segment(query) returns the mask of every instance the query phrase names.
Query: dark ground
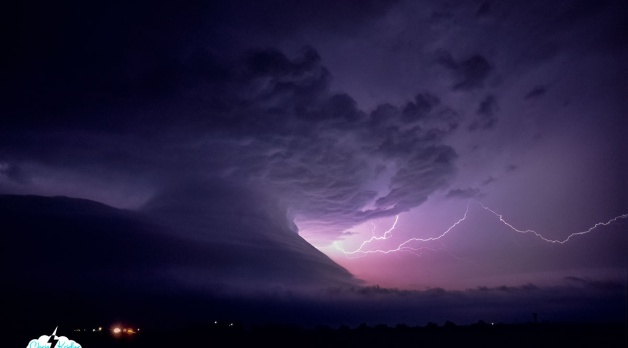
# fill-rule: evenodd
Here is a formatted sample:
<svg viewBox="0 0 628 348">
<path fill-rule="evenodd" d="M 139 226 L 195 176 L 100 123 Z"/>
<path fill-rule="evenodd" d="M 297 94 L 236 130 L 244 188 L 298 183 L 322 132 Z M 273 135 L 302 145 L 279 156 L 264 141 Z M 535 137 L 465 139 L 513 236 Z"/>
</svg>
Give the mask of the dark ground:
<svg viewBox="0 0 628 348">
<path fill-rule="evenodd" d="M 62 332 L 61 327 L 59 333 L 81 344 L 84 348 L 107 347 L 258 347 L 264 346 L 279 347 L 450 347 L 599 347 L 626 347 L 626 327 L 624 323 L 602 324 L 561 324 L 553 323 L 512 325 L 480 323 L 467 326 L 460 326 L 450 323 L 440 326 L 431 323 L 423 327 L 412 327 L 401 325 L 390 327 L 385 325 L 369 326 L 364 324 L 354 328 L 343 326 L 338 328 L 320 327 L 309 329 L 287 325 L 246 326 L 237 322 L 212 322 L 175 330 L 167 331 L 153 331 L 145 329 L 134 335 L 120 334 L 116 337 L 108 328 L 100 332 Z M 29 340 L 34 338 L 33 330 L 11 333 L 11 340 L 17 339 L 21 340 L 16 346 L 27 346 Z"/>
</svg>

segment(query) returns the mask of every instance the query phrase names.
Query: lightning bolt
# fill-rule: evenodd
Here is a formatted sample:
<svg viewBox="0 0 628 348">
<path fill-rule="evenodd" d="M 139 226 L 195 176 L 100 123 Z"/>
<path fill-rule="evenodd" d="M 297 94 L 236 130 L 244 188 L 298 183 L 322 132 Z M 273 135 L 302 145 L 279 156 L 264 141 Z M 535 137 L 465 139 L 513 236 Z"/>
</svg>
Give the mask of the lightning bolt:
<svg viewBox="0 0 628 348">
<path fill-rule="evenodd" d="M 55 348 L 58 342 L 58 338 L 56 335 L 56 334 L 58 327 L 56 327 L 54 331 L 50 337 L 48 342 L 46 343 L 51 343 L 51 344 L 50 348 Z"/>
<path fill-rule="evenodd" d="M 345 255 L 351 255 L 357 253 L 369 244 L 375 241 L 385 240 L 391 237 L 392 233 L 392 232 L 395 228 L 399 218 L 399 215 L 395 215 L 395 220 L 393 224 L 388 230 L 384 232 L 383 236 L 379 237 L 375 235 L 375 230 L 376 226 L 373 224 L 372 236 L 371 238 L 367 240 L 362 242 L 360 246 L 356 251 L 352 252 L 345 252 Z M 338 247 L 335 242 L 334 244 L 338 249 Z"/>
<path fill-rule="evenodd" d="M 583 231 L 577 232 L 572 233 L 562 240 L 558 239 L 549 239 L 545 237 L 539 233 L 535 231 L 530 229 L 526 230 L 521 230 L 515 227 L 511 224 L 504 220 L 503 215 L 500 214 L 489 208 L 485 206 L 480 202 L 476 201 L 483 209 L 490 212 L 494 215 L 498 217 L 500 222 L 507 226 L 512 230 L 518 233 L 525 234 L 532 234 L 544 241 L 549 243 L 558 244 L 562 244 L 566 243 L 573 237 L 590 233 L 595 229 L 601 226 L 607 226 L 619 220 L 628 218 L 628 214 L 623 214 L 615 217 L 605 222 L 599 222 L 594 225 L 588 229 Z"/>
<path fill-rule="evenodd" d="M 361 257 L 370 254 L 387 254 L 402 251 L 407 251 L 412 252 L 420 256 L 423 250 L 436 250 L 425 247 L 412 247 L 412 243 L 419 243 L 439 240 L 449 233 L 457 226 L 467 219 L 471 203 L 476 203 L 484 209 L 498 218 L 500 222 L 516 233 L 525 234 L 531 234 L 546 242 L 554 244 L 562 244 L 566 243 L 572 238 L 576 236 L 587 234 L 602 226 L 607 226 L 619 220 L 628 218 L 628 214 L 623 214 L 615 217 L 605 222 L 599 222 L 586 230 L 572 233 L 563 239 L 550 239 L 535 231 L 530 229 L 523 230 L 515 227 L 504 219 L 502 215 L 484 205 L 480 202 L 475 200 L 467 203 L 466 209 L 464 215 L 438 236 L 426 238 L 410 238 L 399 244 L 397 247 L 389 249 L 381 249 L 365 250 L 365 247 L 374 242 L 389 239 L 400 217 L 397 215 L 391 228 L 386 231 L 383 236 L 379 237 L 374 235 L 369 239 L 361 243 L 359 247 L 352 251 L 345 251 L 340 242 L 333 242 L 334 247 L 350 258 Z"/>
</svg>

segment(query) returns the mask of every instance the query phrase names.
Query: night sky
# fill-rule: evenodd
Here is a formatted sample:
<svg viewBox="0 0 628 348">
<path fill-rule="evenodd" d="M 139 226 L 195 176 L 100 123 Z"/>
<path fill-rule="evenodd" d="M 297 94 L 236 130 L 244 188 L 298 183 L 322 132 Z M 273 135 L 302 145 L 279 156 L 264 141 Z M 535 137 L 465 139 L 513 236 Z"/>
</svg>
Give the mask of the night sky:
<svg viewBox="0 0 628 348">
<path fill-rule="evenodd" d="M 0 134 L 0 207 L 4 276 L 15 310 L 23 318 L 40 303 L 56 303 L 65 321 L 125 319 L 148 322 L 167 312 L 174 322 L 228 315 L 243 320 L 270 320 L 311 324 L 403 323 L 499 321 L 513 323 L 531 321 L 533 312 L 548 321 L 626 321 L 628 225 L 628 7 L 624 1 L 378 1 L 326 0 L 318 1 L 238 0 L 186 2 L 137 1 L 129 4 L 106 1 L 19 2 L 2 10 L 2 86 Z"/>
</svg>

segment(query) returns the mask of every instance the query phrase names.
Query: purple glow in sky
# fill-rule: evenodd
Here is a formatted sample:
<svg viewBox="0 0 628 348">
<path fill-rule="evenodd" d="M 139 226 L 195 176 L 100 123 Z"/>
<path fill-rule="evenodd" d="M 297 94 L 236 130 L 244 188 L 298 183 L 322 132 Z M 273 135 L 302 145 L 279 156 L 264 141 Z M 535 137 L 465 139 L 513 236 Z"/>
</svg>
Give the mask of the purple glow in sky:
<svg viewBox="0 0 628 348">
<path fill-rule="evenodd" d="M 238 1 L 177 5 L 141 2 L 122 8 L 112 3 L 41 4 L 35 9 L 19 5 L 9 11 L 8 54 L 3 59 L 4 93 L 0 134 L 0 194 L 79 197 L 125 211 L 99 209 L 96 215 L 116 226 L 142 221 L 126 232 L 148 240 L 151 262 L 128 259 L 139 289 L 158 283 L 191 291 L 219 293 L 227 288 L 247 298 L 258 289 L 311 289 L 379 285 L 397 294 L 415 293 L 418 308 L 433 289 L 476 296 L 501 287 L 515 298 L 528 289 L 571 291 L 579 286 L 616 291 L 602 297 L 610 304 L 625 287 L 628 214 L 627 60 L 627 6 L 621 1 L 350 1 Z M 22 203 L 11 216 L 53 216 L 46 209 L 59 204 L 71 211 L 92 212 L 77 202 Z M 13 228 L 40 236 L 41 231 L 18 219 Z M 166 245 L 178 245 L 183 256 L 160 251 Z M 34 263 L 24 269 L 40 272 Z M 8 212 L 16 195 L 3 208 Z"/>
</svg>

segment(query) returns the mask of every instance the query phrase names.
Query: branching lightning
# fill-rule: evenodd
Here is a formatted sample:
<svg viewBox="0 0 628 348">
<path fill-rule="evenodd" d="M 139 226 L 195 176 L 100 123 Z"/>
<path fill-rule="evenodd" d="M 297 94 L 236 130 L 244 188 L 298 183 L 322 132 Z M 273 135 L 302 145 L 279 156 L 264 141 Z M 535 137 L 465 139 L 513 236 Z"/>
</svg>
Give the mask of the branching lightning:
<svg viewBox="0 0 628 348">
<path fill-rule="evenodd" d="M 541 239 L 546 242 L 550 243 L 554 243 L 563 244 L 569 241 L 572 237 L 586 234 L 591 232 L 595 229 L 601 226 L 607 226 L 619 220 L 628 218 L 628 214 L 623 214 L 615 217 L 605 222 L 599 222 L 594 225 L 588 229 L 583 231 L 573 233 L 569 235 L 565 238 L 561 240 L 557 239 L 558 240 L 549 239 L 545 237 L 539 233 L 533 230 L 522 230 L 518 229 L 506 221 L 504 219 L 502 215 L 489 208 L 485 206 L 481 203 L 476 201 L 483 209 L 490 212 L 499 218 L 500 222 L 507 226 L 512 230 L 519 233 L 526 234 L 530 233 Z"/>
<path fill-rule="evenodd" d="M 515 227 L 504 219 L 502 215 L 484 205 L 480 202 L 476 200 L 468 202 L 463 216 L 454 223 L 438 236 L 425 238 L 420 238 L 416 237 L 405 240 L 393 248 L 385 249 L 366 249 L 367 246 L 376 241 L 388 240 L 391 237 L 399 219 L 399 215 L 395 216 L 395 220 L 391 228 L 386 231 L 382 236 L 375 236 L 374 229 L 372 238 L 362 242 L 358 248 L 352 251 L 345 251 L 340 242 L 335 242 L 333 245 L 349 258 L 361 257 L 370 254 L 387 254 L 402 251 L 406 251 L 415 253 L 427 250 L 435 251 L 434 249 L 426 247 L 416 247 L 411 245 L 418 243 L 429 242 L 439 240 L 449 233 L 457 226 L 467 219 L 471 203 L 476 203 L 484 209 L 498 218 L 500 222 L 515 232 L 522 234 L 531 234 L 547 243 L 558 244 L 562 244 L 566 243 L 572 238 L 576 236 L 587 234 L 602 226 L 607 226 L 621 219 L 628 219 L 628 214 L 623 214 L 615 217 L 605 222 L 599 222 L 586 230 L 572 233 L 563 239 L 551 239 L 544 236 L 539 232 L 529 229 L 523 230 Z"/>
<path fill-rule="evenodd" d="M 395 215 L 395 220 L 393 224 L 388 230 L 384 232 L 383 236 L 379 237 L 375 235 L 375 230 L 376 226 L 374 224 L 373 227 L 372 234 L 371 238 L 367 240 L 362 242 L 360 246 L 356 251 L 361 250 L 366 246 L 374 241 L 385 240 L 391 237 L 392 233 L 392 232 L 395 228 L 399 218 L 399 215 Z M 352 252 L 348 253 L 344 253 L 348 255 L 355 253 L 356 252 Z"/>
</svg>

